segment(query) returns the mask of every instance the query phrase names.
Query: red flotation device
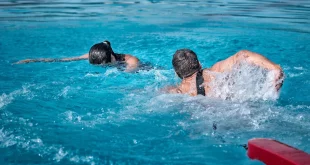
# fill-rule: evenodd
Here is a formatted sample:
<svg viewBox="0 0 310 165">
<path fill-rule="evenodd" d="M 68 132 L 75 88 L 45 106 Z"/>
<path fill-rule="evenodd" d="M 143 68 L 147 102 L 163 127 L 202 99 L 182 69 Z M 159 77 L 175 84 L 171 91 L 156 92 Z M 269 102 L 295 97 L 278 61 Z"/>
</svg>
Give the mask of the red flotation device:
<svg viewBox="0 0 310 165">
<path fill-rule="evenodd" d="M 310 165 L 310 155 L 307 153 L 275 140 L 269 139 L 260 138 L 256 138 L 248 141 L 248 149 L 247 154 L 250 159 L 256 159 L 260 161 L 261 161 L 267 165 Z"/>
</svg>

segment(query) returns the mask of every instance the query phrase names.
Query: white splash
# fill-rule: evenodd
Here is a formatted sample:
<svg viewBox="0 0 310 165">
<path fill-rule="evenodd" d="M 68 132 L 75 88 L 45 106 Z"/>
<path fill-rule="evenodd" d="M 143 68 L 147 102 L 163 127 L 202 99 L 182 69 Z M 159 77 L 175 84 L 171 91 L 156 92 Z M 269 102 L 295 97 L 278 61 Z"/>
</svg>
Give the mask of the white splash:
<svg viewBox="0 0 310 165">
<path fill-rule="evenodd" d="M 69 152 L 64 151 L 63 148 L 60 148 L 56 154 L 54 158 L 54 160 L 56 160 L 58 162 L 62 160 L 68 153 Z"/>
<path fill-rule="evenodd" d="M 102 75 L 98 73 L 88 73 L 84 76 L 87 77 L 100 77 Z"/>
<path fill-rule="evenodd" d="M 119 72 L 117 68 L 112 68 L 114 69 L 110 69 L 106 70 L 106 73 L 105 71 L 104 76 L 108 76 L 112 74 L 118 73 Z"/>
<path fill-rule="evenodd" d="M 3 129 L 4 128 L 0 129 L 0 148 L 4 148 L 9 147 L 16 144 L 17 142 L 18 141 L 14 140 L 15 139 L 14 134 L 13 136 L 11 132 L 4 131 Z"/>
<path fill-rule="evenodd" d="M 13 96 L 11 94 L 7 95 L 4 93 L 0 96 L 0 109 L 5 106 L 9 104 L 10 104 L 13 99 Z"/>
<path fill-rule="evenodd" d="M 215 77 L 214 81 L 208 84 L 212 90 L 210 91 L 209 96 L 214 97 L 221 98 L 227 100 L 237 101 L 242 102 L 249 100 L 276 100 L 278 97 L 278 93 L 274 87 L 275 73 L 272 71 L 268 71 L 260 67 L 258 67 L 244 63 L 238 65 L 233 68 L 231 72 L 217 73 L 212 73 Z"/>
<path fill-rule="evenodd" d="M 291 78 L 304 76 L 304 75 L 308 73 L 308 70 L 307 69 L 303 67 L 299 67 L 295 66 L 296 67 L 286 67 L 283 69 L 287 71 L 287 77 Z"/>
<path fill-rule="evenodd" d="M 299 77 L 304 75 L 304 73 L 288 73 L 288 77 L 292 78 L 295 77 Z"/>
<path fill-rule="evenodd" d="M 42 140 L 40 138 L 36 137 L 32 139 L 25 134 L 23 135 L 15 135 L 14 132 L 9 131 L 5 131 L 3 127 L 1 130 L 0 128 L 0 148 L 6 148 L 11 146 L 16 145 L 27 150 L 30 150 L 37 151 L 42 149 L 44 152 L 41 151 L 40 153 L 41 155 L 45 154 L 45 147 Z"/>
<path fill-rule="evenodd" d="M 60 96 L 67 97 L 68 93 L 71 88 L 70 86 L 66 86 L 66 87 L 62 89 L 62 91 L 58 94 L 59 98 Z"/>
<path fill-rule="evenodd" d="M 155 80 L 158 81 L 166 81 L 168 78 L 164 75 L 158 70 L 155 70 L 154 74 L 155 76 Z"/>
<path fill-rule="evenodd" d="M 306 70 L 302 67 L 292 67 L 296 70 Z"/>
<path fill-rule="evenodd" d="M 87 163 L 91 165 L 95 165 L 94 158 L 93 156 L 80 156 L 74 155 L 76 156 L 72 156 L 69 160 L 72 162 L 79 163 Z"/>
<path fill-rule="evenodd" d="M 12 92 L 8 94 L 3 93 L 0 97 L 0 109 L 11 103 L 14 99 L 16 97 L 20 95 L 24 95 L 29 93 L 31 91 L 28 88 L 31 86 L 22 86 L 22 89 L 19 89 Z M 33 97 L 30 97 L 26 99 L 30 99 Z"/>
<path fill-rule="evenodd" d="M 67 121 L 74 122 L 81 122 L 81 117 L 78 113 L 71 111 L 66 111 L 64 114 L 66 118 Z"/>
</svg>

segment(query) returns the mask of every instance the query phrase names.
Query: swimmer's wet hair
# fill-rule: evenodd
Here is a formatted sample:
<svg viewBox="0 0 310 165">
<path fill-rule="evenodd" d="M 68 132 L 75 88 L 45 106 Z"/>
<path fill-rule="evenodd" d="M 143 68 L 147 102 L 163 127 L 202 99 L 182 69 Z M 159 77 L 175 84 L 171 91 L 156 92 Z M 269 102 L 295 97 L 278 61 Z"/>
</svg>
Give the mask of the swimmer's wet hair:
<svg viewBox="0 0 310 165">
<path fill-rule="evenodd" d="M 188 77 L 192 75 L 196 72 L 200 70 L 201 70 L 201 66 L 199 62 L 196 53 L 189 49 L 181 49 L 176 51 L 173 57 L 172 63 L 176 73 L 182 79 Z"/>
<path fill-rule="evenodd" d="M 92 64 L 103 64 L 111 62 L 111 55 L 114 54 L 109 41 L 103 41 L 105 42 L 98 43 L 94 45 L 90 48 L 89 55 L 89 62 Z"/>
</svg>

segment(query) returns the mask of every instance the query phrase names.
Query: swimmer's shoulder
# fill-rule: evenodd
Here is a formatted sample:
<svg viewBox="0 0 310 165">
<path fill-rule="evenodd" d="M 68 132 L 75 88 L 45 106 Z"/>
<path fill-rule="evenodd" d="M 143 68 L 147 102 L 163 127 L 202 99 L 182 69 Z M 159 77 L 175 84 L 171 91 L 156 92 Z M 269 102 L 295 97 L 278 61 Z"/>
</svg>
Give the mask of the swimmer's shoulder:
<svg viewBox="0 0 310 165">
<path fill-rule="evenodd" d="M 139 62 L 139 59 L 136 57 L 132 55 L 128 54 L 124 54 L 124 58 L 126 62 L 128 61 L 132 61 Z"/>
<path fill-rule="evenodd" d="M 128 54 L 124 54 L 124 58 L 125 62 L 129 65 L 138 65 L 140 61 L 139 60 L 138 58 L 132 55 Z"/>
<path fill-rule="evenodd" d="M 136 71 L 139 65 L 139 59 L 132 55 L 126 54 L 121 55 L 123 56 L 125 64 L 126 64 L 126 71 L 131 72 L 132 72 Z"/>
<path fill-rule="evenodd" d="M 210 68 L 205 68 L 204 70 L 203 68 L 203 73 L 204 83 L 208 83 L 212 81 L 214 78 L 214 71 Z"/>
<path fill-rule="evenodd" d="M 202 70 L 203 72 L 203 76 L 206 77 L 204 76 L 209 76 L 211 73 L 212 71 L 208 68 L 206 68 Z"/>
</svg>

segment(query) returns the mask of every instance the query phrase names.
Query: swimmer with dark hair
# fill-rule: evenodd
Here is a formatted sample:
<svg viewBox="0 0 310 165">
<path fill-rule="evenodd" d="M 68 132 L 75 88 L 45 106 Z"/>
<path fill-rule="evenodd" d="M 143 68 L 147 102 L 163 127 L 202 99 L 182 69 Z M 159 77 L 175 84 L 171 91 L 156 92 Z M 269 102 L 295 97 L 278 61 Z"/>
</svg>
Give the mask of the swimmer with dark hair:
<svg viewBox="0 0 310 165">
<path fill-rule="evenodd" d="M 181 49 L 176 51 L 173 57 L 172 62 L 173 67 L 178 77 L 182 79 L 182 81 L 180 85 L 176 87 L 169 87 L 166 89 L 170 93 L 175 93 L 188 94 L 192 96 L 201 95 L 207 95 L 210 89 L 208 85 L 214 78 L 210 73 L 210 71 L 220 73 L 227 72 L 232 70 L 233 66 L 242 62 L 245 62 L 265 69 L 271 71 L 271 70 L 275 72 L 275 76 L 273 81 L 274 88 L 278 91 L 281 87 L 283 83 L 283 73 L 282 68 L 278 65 L 269 60 L 265 57 L 257 53 L 245 50 L 241 50 L 234 55 L 222 61 L 218 62 L 208 69 L 202 69 L 196 53 L 189 49 Z"/>
<path fill-rule="evenodd" d="M 132 71 L 136 69 L 139 65 L 139 59 L 134 56 L 127 54 L 122 54 L 114 53 L 114 52 L 109 41 L 103 41 L 105 42 L 98 43 L 94 45 L 90 48 L 89 53 L 82 55 L 83 56 L 69 58 L 55 59 L 46 58 L 42 59 L 30 59 L 22 60 L 15 63 L 18 64 L 28 63 L 35 62 L 65 62 L 82 60 L 86 60 L 88 59 L 90 64 L 97 64 L 97 65 L 101 64 L 105 64 L 114 63 L 118 62 L 126 64 L 126 71 Z"/>
</svg>

